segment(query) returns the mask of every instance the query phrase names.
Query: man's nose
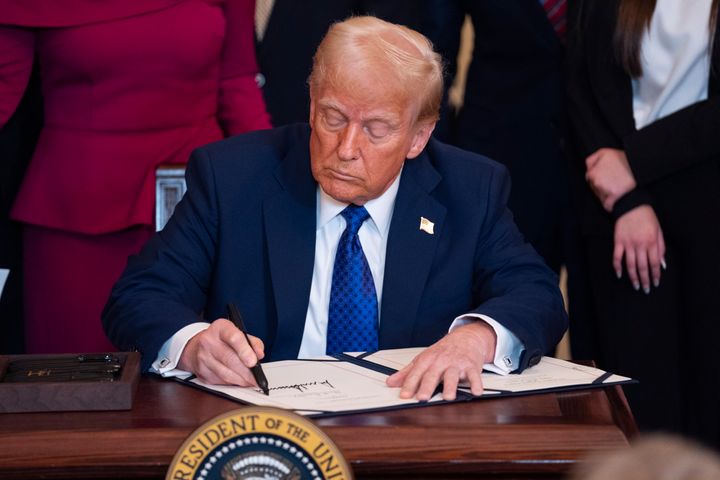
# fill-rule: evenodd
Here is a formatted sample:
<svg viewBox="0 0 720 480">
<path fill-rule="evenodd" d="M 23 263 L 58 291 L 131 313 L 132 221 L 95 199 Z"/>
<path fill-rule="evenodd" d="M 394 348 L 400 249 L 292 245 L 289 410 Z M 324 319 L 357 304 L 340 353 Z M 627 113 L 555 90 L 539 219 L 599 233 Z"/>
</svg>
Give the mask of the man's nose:
<svg viewBox="0 0 720 480">
<path fill-rule="evenodd" d="M 363 133 L 361 125 L 350 124 L 344 129 L 343 129 L 340 135 L 338 149 L 337 148 L 338 157 L 342 160 L 353 160 L 359 158 L 360 143 L 361 137 Z"/>
</svg>

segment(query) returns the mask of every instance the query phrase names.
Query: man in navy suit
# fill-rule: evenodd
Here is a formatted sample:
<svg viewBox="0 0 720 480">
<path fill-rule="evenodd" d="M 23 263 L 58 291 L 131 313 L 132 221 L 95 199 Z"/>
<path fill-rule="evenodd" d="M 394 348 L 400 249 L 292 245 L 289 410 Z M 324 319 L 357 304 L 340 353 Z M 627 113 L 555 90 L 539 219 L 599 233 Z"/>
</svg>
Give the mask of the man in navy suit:
<svg viewBox="0 0 720 480">
<path fill-rule="evenodd" d="M 343 209 L 363 207 L 369 214 L 357 233 L 374 286 L 378 314 L 372 325 L 377 331 L 376 349 L 430 346 L 407 367 L 388 379 L 388 385 L 401 388 L 400 396 L 428 399 L 442 380 L 446 399 L 454 398 L 457 381 L 468 380 L 474 393 L 482 393 L 480 374 L 484 367 L 502 374 L 521 370 L 552 350 L 566 328 L 566 319 L 555 276 L 518 232 L 505 205 L 510 185 L 505 168 L 488 159 L 431 140 L 442 95 L 441 61 L 425 37 L 409 29 L 371 17 L 357 17 L 333 26 L 319 46 L 310 80 L 311 100 L 310 123 L 234 137 L 196 150 L 186 172 L 188 191 L 167 226 L 131 261 L 113 291 L 103 315 L 104 328 L 115 345 L 124 350 L 136 348 L 143 354 L 143 366 L 165 375 L 183 369 L 210 383 L 254 385 L 249 368 L 262 358 L 273 360 L 324 355 L 331 348 L 327 336 L 332 300 L 334 260 L 346 226 Z M 225 316 L 227 302 L 234 302 L 245 315 L 250 343 Z"/>
</svg>

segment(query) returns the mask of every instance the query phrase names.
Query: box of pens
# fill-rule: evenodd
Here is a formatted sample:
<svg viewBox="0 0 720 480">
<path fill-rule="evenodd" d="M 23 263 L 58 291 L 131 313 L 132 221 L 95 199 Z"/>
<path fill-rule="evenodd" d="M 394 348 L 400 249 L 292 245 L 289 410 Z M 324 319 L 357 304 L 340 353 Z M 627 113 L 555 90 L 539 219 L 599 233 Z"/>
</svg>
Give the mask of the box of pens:
<svg viewBox="0 0 720 480">
<path fill-rule="evenodd" d="M 139 378 L 140 355 L 136 352 L 115 352 L 111 353 L 35 355 L 0 355 L 0 412 L 87 411 L 110 410 L 130 410 Z"/>
</svg>

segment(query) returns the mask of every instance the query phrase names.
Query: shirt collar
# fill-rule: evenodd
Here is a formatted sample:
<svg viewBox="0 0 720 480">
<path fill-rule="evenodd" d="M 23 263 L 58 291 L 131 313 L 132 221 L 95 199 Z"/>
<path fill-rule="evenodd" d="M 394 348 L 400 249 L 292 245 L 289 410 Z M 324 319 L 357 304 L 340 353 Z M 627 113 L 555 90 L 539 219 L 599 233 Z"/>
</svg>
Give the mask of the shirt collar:
<svg viewBox="0 0 720 480">
<path fill-rule="evenodd" d="M 379 197 L 368 201 L 364 205 L 376 227 L 383 237 L 387 237 L 389 229 L 395 202 L 399 188 L 399 184 L 402 173 L 402 168 L 401 171 L 393 182 L 383 194 Z M 317 222 L 317 229 L 321 229 L 347 207 L 348 203 L 340 202 L 334 199 L 325 192 L 318 183 L 317 194 L 318 203 Z"/>
</svg>

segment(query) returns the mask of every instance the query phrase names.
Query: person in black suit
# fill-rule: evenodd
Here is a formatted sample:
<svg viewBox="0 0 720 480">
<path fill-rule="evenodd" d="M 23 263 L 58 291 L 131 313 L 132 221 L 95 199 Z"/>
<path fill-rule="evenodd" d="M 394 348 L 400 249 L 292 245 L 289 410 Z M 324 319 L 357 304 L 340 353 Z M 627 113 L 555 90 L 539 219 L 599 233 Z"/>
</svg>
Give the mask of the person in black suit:
<svg viewBox="0 0 720 480">
<path fill-rule="evenodd" d="M 266 26 L 262 26 L 257 38 L 256 53 L 259 69 L 265 79 L 262 88 L 266 106 L 274 126 L 307 121 L 309 117 L 309 93 L 307 80 L 311 70 L 314 53 L 331 24 L 353 15 L 372 15 L 390 22 L 417 29 L 419 19 L 418 0 L 274 0 Z"/>
<path fill-rule="evenodd" d="M 688 5 L 670 0 L 590 0 L 578 3 L 571 12 L 567 86 L 570 135 L 575 182 L 582 194 L 577 200 L 582 210 L 584 244 L 588 257 L 596 319 L 592 327 L 596 331 L 600 354 L 597 360 L 600 367 L 637 378 L 641 384 L 625 389 L 641 428 L 676 430 L 720 447 L 720 372 L 716 358 L 720 305 L 720 135 L 720 53 L 717 30 L 718 0 L 701 0 Z"/>
<path fill-rule="evenodd" d="M 461 27 L 466 15 L 470 16 L 474 28 L 474 44 L 468 72 L 463 105 L 457 112 L 451 111 L 446 103 L 435 136 L 465 149 L 489 156 L 508 167 L 513 184 L 508 205 L 520 230 L 553 269 L 558 272 L 564 260 L 564 239 L 568 197 L 566 165 L 561 149 L 562 73 L 563 49 L 561 39 L 554 29 L 540 0 L 490 0 L 476 1 L 454 0 L 424 0 L 421 31 L 428 36 L 447 63 L 447 71 L 451 81 L 456 76 Z"/>
</svg>

